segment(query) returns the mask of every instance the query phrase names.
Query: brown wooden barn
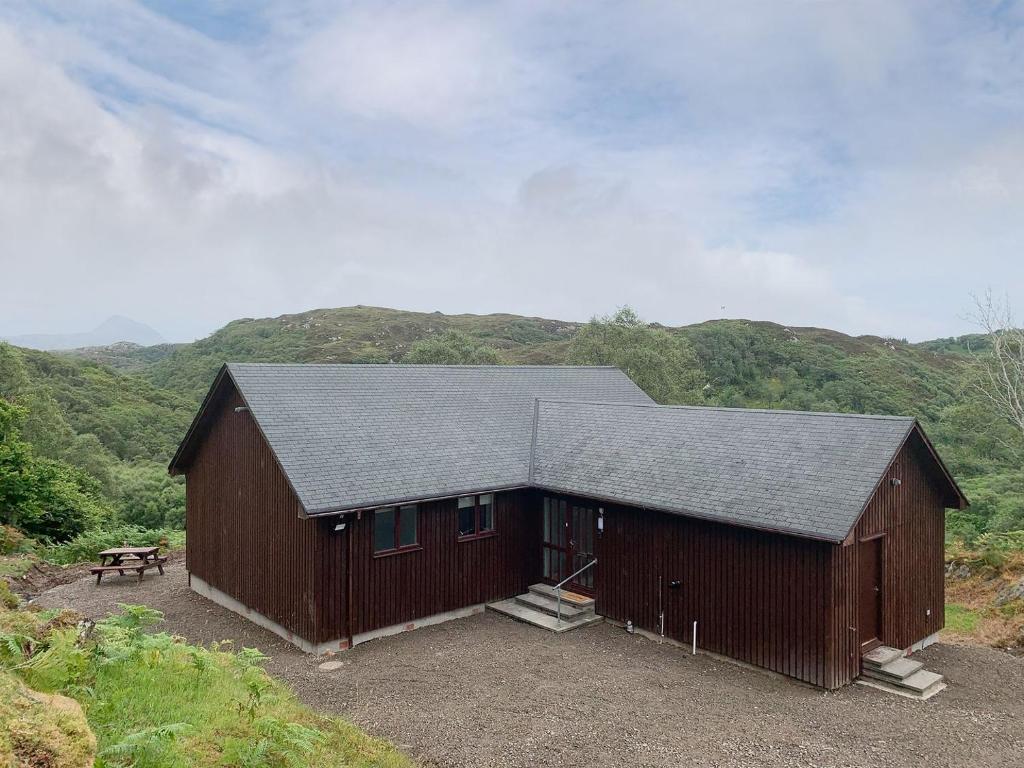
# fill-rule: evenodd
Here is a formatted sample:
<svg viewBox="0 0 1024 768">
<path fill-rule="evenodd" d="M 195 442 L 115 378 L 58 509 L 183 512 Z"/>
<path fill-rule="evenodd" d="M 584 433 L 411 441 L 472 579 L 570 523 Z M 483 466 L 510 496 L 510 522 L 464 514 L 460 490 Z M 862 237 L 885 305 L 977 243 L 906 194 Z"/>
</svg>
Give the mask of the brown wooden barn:
<svg viewBox="0 0 1024 768">
<path fill-rule="evenodd" d="M 341 650 L 363 641 L 480 611 L 487 606 L 561 630 L 592 614 L 826 687 L 840 687 L 861 674 L 862 654 L 880 644 L 908 650 L 928 643 L 943 626 L 943 511 L 967 502 L 914 418 L 656 405 L 618 369 L 584 367 L 229 364 L 222 368 L 169 468 L 187 476 L 187 563 L 192 588 L 311 651 Z M 560 617 L 551 616 L 551 586 L 567 579 Z"/>
</svg>

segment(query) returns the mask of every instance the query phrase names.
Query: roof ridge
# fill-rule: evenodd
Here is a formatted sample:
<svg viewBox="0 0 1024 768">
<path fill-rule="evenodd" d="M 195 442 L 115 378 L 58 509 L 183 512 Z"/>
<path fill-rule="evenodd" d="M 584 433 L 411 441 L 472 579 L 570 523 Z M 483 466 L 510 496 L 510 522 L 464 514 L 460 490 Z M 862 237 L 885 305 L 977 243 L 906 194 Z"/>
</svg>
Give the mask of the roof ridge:
<svg viewBox="0 0 1024 768">
<path fill-rule="evenodd" d="M 805 416 L 820 416 L 897 421 L 917 421 L 916 417 L 912 416 L 875 414 L 863 414 L 836 412 L 806 411 L 782 409 L 750 408 L 718 406 L 670 405 L 654 403 L 641 403 L 583 400 L 552 398 L 537 398 L 538 402 L 625 407 L 649 408 L 667 410 L 715 411 L 745 413 L 758 413 Z"/>
<path fill-rule="evenodd" d="M 554 369 L 583 370 L 621 370 L 617 366 L 609 365 L 561 365 L 557 364 L 545 365 L 523 364 L 502 365 L 470 364 L 427 364 L 405 363 L 290 363 L 264 362 L 244 362 L 225 362 L 228 367 L 249 366 L 255 367 L 308 368 L 318 367 L 349 368 L 369 368 L 386 370 L 395 368 L 412 369 L 491 369 L 495 370 L 524 369 L 532 369 L 549 370 Z"/>
</svg>

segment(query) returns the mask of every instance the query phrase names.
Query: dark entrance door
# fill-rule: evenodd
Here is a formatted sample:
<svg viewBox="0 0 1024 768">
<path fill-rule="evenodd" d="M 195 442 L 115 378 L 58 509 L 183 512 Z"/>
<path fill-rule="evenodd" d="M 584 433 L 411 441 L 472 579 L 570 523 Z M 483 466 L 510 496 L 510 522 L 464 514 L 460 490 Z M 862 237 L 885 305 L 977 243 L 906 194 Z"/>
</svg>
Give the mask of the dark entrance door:
<svg viewBox="0 0 1024 768">
<path fill-rule="evenodd" d="M 859 542 L 858 547 L 860 590 L 860 603 L 859 632 L 862 653 L 881 645 L 883 596 L 883 537 L 878 537 Z"/>
<path fill-rule="evenodd" d="M 543 501 L 543 575 L 545 580 L 553 584 L 559 583 L 594 559 L 596 512 L 594 508 L 583 503 L 563 498 L 546 496 Z M 593 566 L 565 585 L 566 589 L 591 595 L 594 590 L 594 569 L 598 566 Z"/>
</svg>

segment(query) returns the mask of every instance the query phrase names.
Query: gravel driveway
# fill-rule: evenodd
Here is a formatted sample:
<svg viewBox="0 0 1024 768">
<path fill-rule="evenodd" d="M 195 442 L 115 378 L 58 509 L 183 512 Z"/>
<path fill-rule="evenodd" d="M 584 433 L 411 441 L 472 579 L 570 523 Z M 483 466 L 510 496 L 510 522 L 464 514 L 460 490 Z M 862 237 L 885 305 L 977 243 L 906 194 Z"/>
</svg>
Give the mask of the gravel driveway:
<svg viewBox="0 0 1024 768">
<path fill-rule="evenodd" d="M 337 657 L 345 666 L 334 672 L 320 672 L 316 661 L 275 636 L 187 590 L 185 567 L 176 563 L 163 578 L 149 574 L 141 585 L 131 578 L 105 580 L 99 587 L 89 578 L 49 590 L 37 602 L 49 607 L 66 606 L 97 618 L 115 609 L 118 602 L 145 603 L 166 613 L 165 630 L 201 643 L 227 639 L 270 653 L 269 671 L 287 681 L 308 705 L 344 716 L 372 733 L 391 740 L 423 764 L 431 766 L 839 766 L 1024 766 L 1024 660 L 989 649 L 938 644 L 919 655 L 928 668 L 945 674 L 951 686 L 928 702 L 916 702 L 854 684 L 831 694 L 773 675 L 630 635 L 605 623 L 557 636 L 490 613 L 367 643 Z"/>
</svg>

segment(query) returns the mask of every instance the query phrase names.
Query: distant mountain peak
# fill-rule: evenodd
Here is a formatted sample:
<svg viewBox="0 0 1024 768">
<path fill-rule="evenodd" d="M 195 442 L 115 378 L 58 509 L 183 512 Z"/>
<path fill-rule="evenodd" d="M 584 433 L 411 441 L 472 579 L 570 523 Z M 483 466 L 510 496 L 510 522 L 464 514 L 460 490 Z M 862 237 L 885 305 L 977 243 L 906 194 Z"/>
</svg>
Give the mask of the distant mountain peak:
<svg viewBox="0 0 1024 768">
<path fill-rule="evenodd" d="M 145 324 L 121 315 L 112 315 L 91 331 L 54 334 L 34 334 L 6 337 L 2 339 L 17 346 L 49 351 L 53 351 L 106 346 L 121 342 L 127 342 L 143 346 L 149 346 L 165 343 L 164 339 L 156 330 Z"/>
</svg>

